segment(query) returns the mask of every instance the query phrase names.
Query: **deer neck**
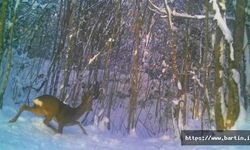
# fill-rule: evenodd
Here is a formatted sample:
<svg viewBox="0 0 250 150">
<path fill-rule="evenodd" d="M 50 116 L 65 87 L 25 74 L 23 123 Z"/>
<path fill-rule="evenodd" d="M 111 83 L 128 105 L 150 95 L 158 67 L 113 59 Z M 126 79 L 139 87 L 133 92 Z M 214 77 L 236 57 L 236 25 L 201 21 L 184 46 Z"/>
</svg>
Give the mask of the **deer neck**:
<svg viewBox="0 0 250 150">
<path fill-rule="evenodd" d="M 75 113 L 74 117 L 76 120 L 80 118 L 84 113 L 88 111 L 89 107 L 90 107 L 88 103 L 89 99 L 85 99 L 83 100 L 82 100 L 81 104 L 77 107 L 75 109 Z"/>
</svg>

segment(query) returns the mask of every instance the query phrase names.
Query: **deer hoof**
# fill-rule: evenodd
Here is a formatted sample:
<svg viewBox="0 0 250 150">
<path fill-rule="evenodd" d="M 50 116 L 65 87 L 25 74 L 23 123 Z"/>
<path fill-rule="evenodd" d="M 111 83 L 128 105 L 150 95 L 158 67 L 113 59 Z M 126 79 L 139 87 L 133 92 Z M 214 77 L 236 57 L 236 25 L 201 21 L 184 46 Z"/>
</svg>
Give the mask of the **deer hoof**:
<svg viewBox="0 0 250 150">
<path fill-rule="evenodd" d="M 16 120 L 18 119 L 14 118 L 12 119 L 7 122 L 12 123 L 16 122 Z"/>
</svg>

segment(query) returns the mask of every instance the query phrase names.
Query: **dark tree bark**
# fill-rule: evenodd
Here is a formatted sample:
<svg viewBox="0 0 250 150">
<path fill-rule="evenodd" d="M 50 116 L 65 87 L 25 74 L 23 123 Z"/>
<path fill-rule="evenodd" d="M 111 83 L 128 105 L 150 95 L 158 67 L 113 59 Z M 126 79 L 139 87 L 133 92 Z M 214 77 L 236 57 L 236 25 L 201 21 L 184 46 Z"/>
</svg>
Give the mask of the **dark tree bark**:
<svg viewBox="0 0 250 150">
<path fill-rule="evenodd" d="M 135 7 L 135 14 L 134 33 L 134 39 L 133 56 L 133 60 L 131 76 L 131 97 L 129 105 L 128 125 L 128 133 L 131 133 L 134 128 L 135 130 L 136 124 L 137 98 L 138 94 L 138 90 L 139 72 L 139 58 L 140 48 L 141 28 L 142 20 L 140 12 L 141 8 L 141 0 L 136 0 Z"/>
<path fill-rule="evenodd" d="M 233 43 L 235 54 L 235 68 L 239 71 L 240 75 L 240 90 L 241 88 L 240 95 L 244 99 L 245 108 L 247 108 L 246 88 L 246 82 L 245 65 L 246 63 L 244 55 L 245 50 L 244 49 L 244 36 L 243 36 L 246 31 L 245 32 L 246 26 L 245 27 L 246 17 L 246 9 L 248 1 L 249 0 L 238 0 L 236 3 L 235 17 L 234 30 L 234 45 Z"/>
<path fill-rule="evenodd" d="M 0 17 L 0 63 L 2 62 L 2 58 L 4 53 L 4 39 L 5 27 L 7 15 L 8 7 L 9 0 L 3 0 L 2 3 L 2 5 Z"/>
</svg>

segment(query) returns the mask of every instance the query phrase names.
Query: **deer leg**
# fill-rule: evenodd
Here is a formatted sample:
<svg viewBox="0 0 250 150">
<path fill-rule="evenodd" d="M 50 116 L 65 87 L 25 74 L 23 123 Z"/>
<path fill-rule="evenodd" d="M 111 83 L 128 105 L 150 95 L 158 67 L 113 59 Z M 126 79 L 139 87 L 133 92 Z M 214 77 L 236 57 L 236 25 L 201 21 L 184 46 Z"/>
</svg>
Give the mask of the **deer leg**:
<svg viewBox="0 0 250 150">
<path fill-rule="evenodd" d="M 57 133 L 57 129 L 50 124 L 51 119 L 52 121 L 53 116 L 46 116 L 43 122 L 46 126 L 52 129 L 53 131 Z"/>
<path fill-rule="evenodd" d="M 51 121 L 52 117 L 50 117 L 46 116 L 43 122 L 44 124 L 48 126 L 50 121 Z"/>
<path fill-rule="evenodd" d="M 58 126 L 58 133 L 61 133 L 62 135 L 64 125 L 61 123 L 59 123 Z"/>
<path fill-rule="evenodd" d="M 50 124 L 46 125 L 56 133 L 58 132 L 56 128 Z"/>
<path fill-rule="evenodd" d="M 84 134 L 88 135 L 86 131 L 79 121 L 74 121 L 74 124 L 78 125 L 82 130 Z"/>
<path fill-rule="evenodd" d="M 22 105 L 16 115 L 10 120 L 8 121 L 11 123 L 16 122 L 16 121 L 19 117 L 23 111 L 30 111 L 31 109 L 31 107 L 27 105 Z"/>
<path fill-rule="evenodd" d="M 16 121 L 19 117 L 23 111 L 27 111 L 31 112 L 36 115 L 40 116 L 44 114 L 43 113 L 42 110 L 39 106 L 35 105 L 31 107 L 27 105 L 23 104 L 25 105 L 22 105 L 16 115 L 10 120 L 8 121 L 11 123 L 16 122 Z"/>
</svg>

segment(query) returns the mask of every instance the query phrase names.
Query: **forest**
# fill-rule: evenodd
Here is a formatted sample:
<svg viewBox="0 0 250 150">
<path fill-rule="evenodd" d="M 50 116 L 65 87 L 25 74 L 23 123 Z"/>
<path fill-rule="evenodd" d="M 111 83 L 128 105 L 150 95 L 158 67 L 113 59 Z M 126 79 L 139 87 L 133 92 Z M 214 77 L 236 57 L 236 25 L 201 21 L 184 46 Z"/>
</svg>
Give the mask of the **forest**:
<svg viewBox="0 0 250 150">
<path fill-rule="evenodd" d="M 94 126 L 115 135 L 132 136 L 147 138 L 167 135 L 173 137 L 179 137 L 182 130 L 198 129 L 203 130 L 226 130 L 250 128 L 250 121 L 245 120 L 250 117 L 248 110 L 250 103 L 250 2 L 246 0 L 0 0 L 0 111 L 1 117 L 8 116 L 7 120 L 11 119 L 22 104 L 33 106 L 32 101 L 35 97 L 46 94 L 55 96 L 62 102 L 73 108 L 78 106 L 89 87 L 94 87 L 91 110 L 85 113 L 79 121 L 83 126 Z M 247 128 L 241 124 L 248 122 Z M 5 108 L 9 110 L 5 115 Z"/>
</svg>

